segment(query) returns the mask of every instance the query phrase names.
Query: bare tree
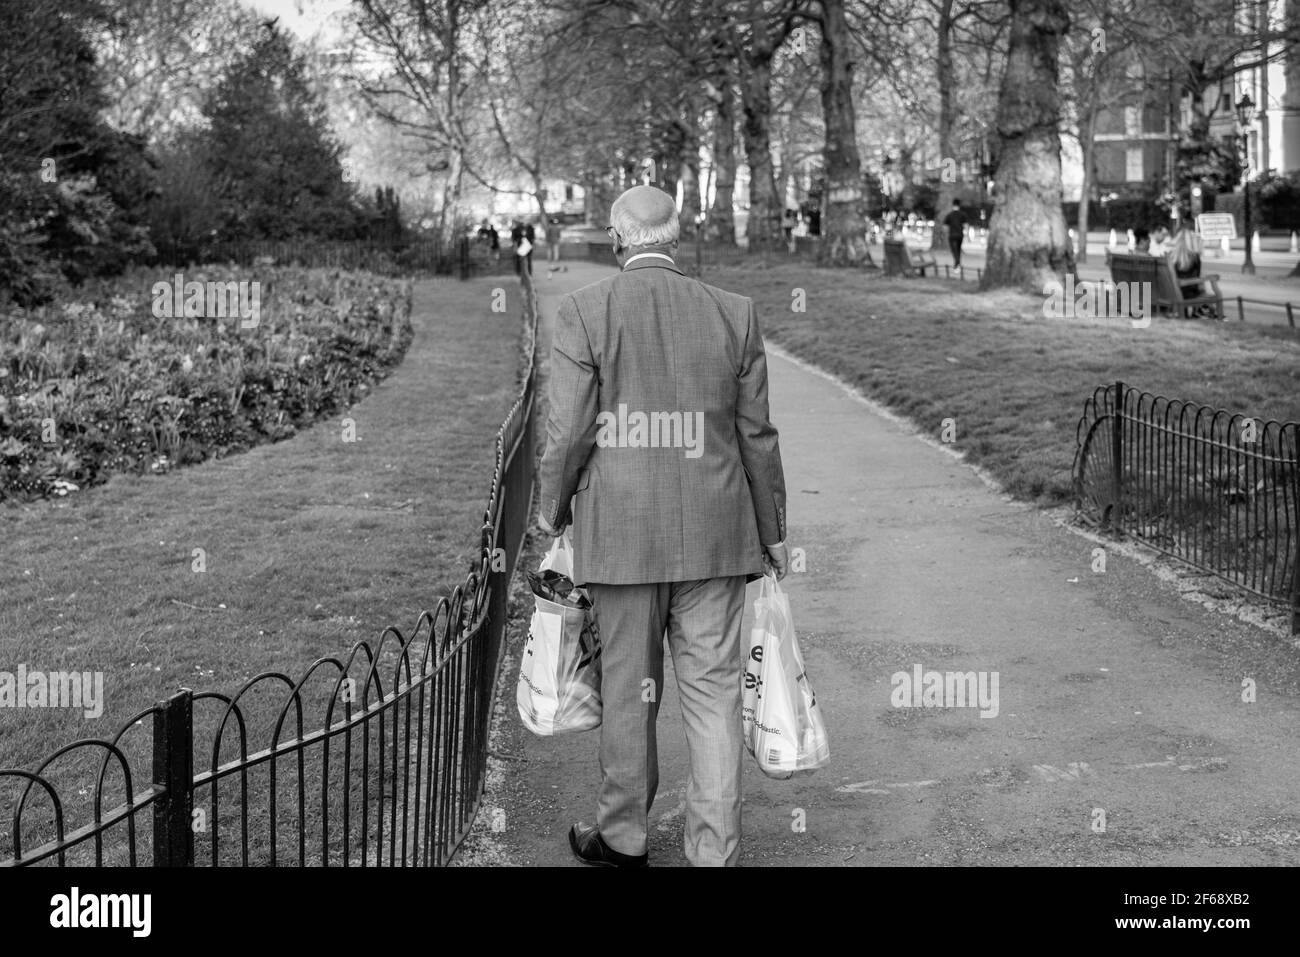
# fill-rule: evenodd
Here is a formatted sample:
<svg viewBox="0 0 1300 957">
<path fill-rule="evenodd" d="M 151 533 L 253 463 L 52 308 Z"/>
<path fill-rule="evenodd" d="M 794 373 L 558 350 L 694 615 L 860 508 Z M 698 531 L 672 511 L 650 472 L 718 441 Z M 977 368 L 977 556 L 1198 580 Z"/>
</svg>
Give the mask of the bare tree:
<svg viewBox="0 0 1300 957">
<path fill-rule="evenodd" d="M 465 161 L 472 144 L 468 121 L 474 75 L 469 66 L 471 32 L 475 19 L 483 14 L 489 0 L 356 0 L 351 23 L 363 52 L 362 63 L 371 57 L 383 66 L 377 73 L 356 72 L 353 77 L 374 113 L 429 149 L 428 173 L 442 176 L 442 201 L 438 216 L 438 230 L 445 235 L 451 231 L 459 206 L 465 171 Z"/>
<path fill-rule="evenodd" d="M 235 0 L 106 0 L 101 5 L 106 16 L 102 27 L 93 37 L 97 61 L 108 97 L 105 118 L 112 127 L 156 141 L 197 120 L 202 93 L 212 86 L 232 61 L 258 41 L 261 31 L 259 16 Z"/>
<path fill-rule="evenodd" d="M 889 158 L 892 172 L 901 175 L 902 193 L 898 200 L 905 209 L 915 205 L 918 179 L 937 188 L 934 211 L 940 216 L 957 195 L 967 170 L 979 174 L 993 115 L 987 104 L 995 102 L 996 78 L 1004 61 L 1008 15 L 1003 0 L 850 0 L 846 9 L 850 30 L 860 51 L 866 85 L 857 93 L 859 124 L 874 137 L 877 160 Z M 936 228 L 931 239 L 936 248 L 944 246 L 945 232 Z"/>
<path fill-rule="evenodd" d="M 958 186 L 956 171 L 958 156 L 971 150 L 962 148 L 959 126 L 960 117 L 974 118 L 972 107 L 984 90 L 990 89 L 990 79 L 996 67 L 1002 63 L 1002 38 L 1008 25 L 1006 6 L 999 0 L 929 0 L 935 16 L 936 38 L 935 79 L 938 93 L 937 121 L 938 153 L 941 167 L 935 217 L 942 216 L 956 197 Z M 940 248 L 946 237 L 936 228 L 932 238 L 933 248 Z"/>
<path fill-rule="evenodd" d="M 726 22 L 724 11 L 703 0 L 667 0 L 655 4 L 644 0 L 556 0 L 556 8 L 564 10 L 567 23 L 561 30 L 568 41 L 583 41 L 600 59 L 599 88 L 617 93 L 585 132 L 607 147 L 618 183 L 634 178 L 651 182 L 674 194 L 681 185 L 683 233 L 691 236 L 704 200 L 699 159 L 707 123 L 727 109 L 723 94 L 729 92 L 734 69 L 726 60 L 728 46 L 718 37 Z"/>
<path fill-rule="evenodd" d="M 547 215 L 546 180 L 554 177 L 575 178 L 581 173 L 584 145 L 599 125 L 600 116 L 579 94 L 600 81 L 589 50 L 571 43 L 554 29 L 552 11 L 539 9 L 535 3 L 516 1 L 494 5 L 489 29 L 479 37 L 475 74 L 489 121 L 489 132 L 465 163 L 466 173 L 479 184 L 496 193 L 528 193 L 537 205 L 539 214 Z M 522 190 L 515 185 L 521 174 L 530 188 Z"/>
<path fill-rule="evenodd" d="M 1087 243 L 1096 160 L 1096 126 L 1102 111 L 1135 95 L 1142 101 L 1148 96 L 1143 77 L 1133 78 L 1133 66 L 1142 64 L 1139 44 L 1155 50 L 1169 38 L 1149 31 L 1129 16 L 1131 5 L 1127 0 L 1086 0 L 1079 7 L 1074 29 L 1063 41 L 1063 52 L 1069 75 L 1069 88 L 1072 93 L 1073 130 L 1079 144 L 1082 161 L 1082 183 L 1076 226 L 1079 248 L 1076 258 L 1079 262 L 1087 261 Z"/>
</svg>

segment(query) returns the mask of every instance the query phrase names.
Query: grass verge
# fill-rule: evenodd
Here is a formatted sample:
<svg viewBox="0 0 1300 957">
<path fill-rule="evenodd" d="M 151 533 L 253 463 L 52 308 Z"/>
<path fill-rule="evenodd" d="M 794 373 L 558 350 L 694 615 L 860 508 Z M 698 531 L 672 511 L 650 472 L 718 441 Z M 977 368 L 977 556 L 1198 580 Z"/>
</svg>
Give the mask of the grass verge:
<svg viewBox="0 0 1300 957">
<path fill-rule="evenodd" d="M 1041 299 L 1013 291 L 978 294 L 972 287 L 939 280 L 886 279 L 870 273 L 759 260 L 707 270 L 704 281 L 754 297 L 765 336 L 806 360 L 834 374 L 941 438 L 943 419 L 955 419 L 956 447 L 994 476 L 1014 496 L 1043 505 L 1058 505 L 1070 499 L 1076 425 L 1095 387 L 1120 380 L 1140 389 L 1267 419 L 1300 420 L 1300 337 L 1285 327 L 1246 326 L 1240 323 L 1157 319 L 1145 330 L 1116 319 L 1044 319 Z M 807 311 L 797 312 L 801 290 Z"/>
</svg>

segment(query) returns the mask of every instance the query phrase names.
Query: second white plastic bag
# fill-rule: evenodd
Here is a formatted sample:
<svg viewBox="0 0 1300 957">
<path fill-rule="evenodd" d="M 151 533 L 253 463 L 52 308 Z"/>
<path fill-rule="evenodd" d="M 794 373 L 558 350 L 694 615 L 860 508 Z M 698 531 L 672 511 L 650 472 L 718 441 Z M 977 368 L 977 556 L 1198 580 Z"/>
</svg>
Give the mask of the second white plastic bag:
<svg viewBox="0 0 1300 957">
<path fill-rule="evenodd" d="M 766 775 L 779 779 L 788 778 L 798 771 L 810 771 L 829 763 L 829 744 L 824 722 L 808 678 L 793 626 L 788 599 L 774 576 L 765 574 L 755 608 L 755 620 L 746 649 L 743 700 L 743 717 L 746 746 Z"/>
</svg>

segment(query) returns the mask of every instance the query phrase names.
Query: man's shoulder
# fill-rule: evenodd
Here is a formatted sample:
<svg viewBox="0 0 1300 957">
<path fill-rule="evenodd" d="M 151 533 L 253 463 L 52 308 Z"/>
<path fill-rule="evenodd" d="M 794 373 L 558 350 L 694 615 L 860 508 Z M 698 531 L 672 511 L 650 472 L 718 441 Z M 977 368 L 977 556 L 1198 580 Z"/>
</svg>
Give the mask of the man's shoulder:
<svg viewBox="0 0 1300 957">
<path fill-rule="evenodd" d="M 720 304 L 735 310 L 747 310 L 752 301 L 750 297 L 714 286 L 696 279 L 688 278 L 689 282 L 696 286 L 701 294 L 713 299 Z"/>
<path fill-rule="evenodd" d="M 606 299 L 614 283 L 619 277 L 620 273 L 615 273 L 568 292 L 564 298 L 571 299 L 580 305 L 585 305 Z"/>
<path fill-rule="evenodd" d="M 643 282 L 651 272 L 667 277 L 668 281 L 680 284 L 696 296 L 709 299 L 731 309 L 748 309 L 750 298 L 706 283 L 672 270 L 648 270 L 636 269 L 613 274 L 579 288 L 568 294 L 580 308 L 605 302 L 620 286 Z"/>
</svg>

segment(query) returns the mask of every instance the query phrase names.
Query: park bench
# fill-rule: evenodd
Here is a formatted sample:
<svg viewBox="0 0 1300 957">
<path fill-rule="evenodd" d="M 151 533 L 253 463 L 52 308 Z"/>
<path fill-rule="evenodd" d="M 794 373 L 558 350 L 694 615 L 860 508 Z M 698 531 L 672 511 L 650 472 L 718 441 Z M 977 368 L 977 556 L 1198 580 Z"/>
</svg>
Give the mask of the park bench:
<svg viewBox="0 0 1300 957">
<path fill-rule="evenodd" d="M 922 250 L 910 249 L 903 240 L 884 239 L 885 275 L 892 275 L 899 273 L 910 278 L 918 274 L 924 277 L 926 268 L 934 268 L 937 277 L 937 264 L 932 255 Z"/>
<path fill-rule="evenodd" d="M 1113 282 L 1150 282 L 1153 307 L 1167 314 L 1179 317 L 1188 315 L 1189 311 L 1204 306 L 1213 307 L 1217 319 L 1223 319 L 1223 305 L 1217 274 L 1180 278 L 1176 274 L 1169 256 L 1113 253 L 1107 250 L 1107 261 Z M 1210 291 L 1203 290 L 1201 295 L 1188 295 L 1188 290 L 1198 286 L 1206 286 Z"/>
</svg>

